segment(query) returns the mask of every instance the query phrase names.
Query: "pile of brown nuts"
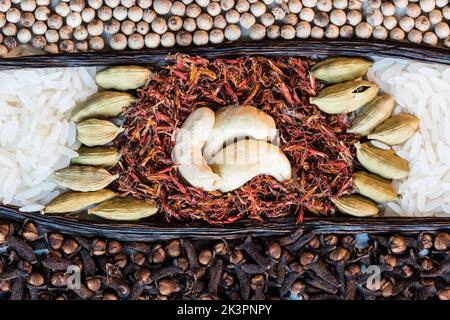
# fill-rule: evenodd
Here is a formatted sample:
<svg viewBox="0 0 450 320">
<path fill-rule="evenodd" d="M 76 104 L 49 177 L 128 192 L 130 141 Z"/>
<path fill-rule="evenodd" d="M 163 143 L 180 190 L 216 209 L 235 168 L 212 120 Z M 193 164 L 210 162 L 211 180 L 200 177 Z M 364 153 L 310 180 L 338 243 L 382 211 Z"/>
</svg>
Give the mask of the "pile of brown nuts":
<svg viewBox="0 0 450 320">
<path fill-rule="evenodd" d="M 316 300 L 323 299 L 437 299 L 450 300 L 450 236 L 448 232 L 426 233 L 407 235 L 371 235 L 364 241 L 364 235 L 316 234 L 312 231 L 299 230 L 293 234 L 279 238 L 249 238 L 224 241 L 176 239 L 157 243 L 129 242 L 68 236 L 57 233 L 40 234 L 32 222 L 26 222 L 21 226 L 0 222 L 0 299 L 64 300 L 71 299 L 135 300 L 162 299 L 264 299 Z"/>
</svg>

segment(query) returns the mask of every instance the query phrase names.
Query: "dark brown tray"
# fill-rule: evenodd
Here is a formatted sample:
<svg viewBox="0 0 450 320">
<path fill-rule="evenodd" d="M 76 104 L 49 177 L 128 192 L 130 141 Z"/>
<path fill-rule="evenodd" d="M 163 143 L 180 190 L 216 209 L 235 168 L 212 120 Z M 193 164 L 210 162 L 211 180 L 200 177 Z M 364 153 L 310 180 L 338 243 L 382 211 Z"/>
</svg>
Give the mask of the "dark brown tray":
<svg viewBox="0 0 450 320">
<path fill-rule="evenodd" d="M 0 205 L 0 218 L 18 221 L 29 219 L 45 230 L 57 230 L 65 233 L 89 236 L 103 236 L 125 241 L 133 240 L 150 241 L 180 237 L 207 238 L 234 238 L 247 235 L 262 236 L 273 236 L 288 233 L 298 228 L 314 229 L 318 233 L 400 232 L 405 233 L 423 231 L 450 230 L 450 218 L 353 218 L 345 216 L 322 218 L 307 216 L 301 225 L 295 225 L 295 218 L 280 218 L 266 221 L 262 223 L 250 220 L 243 220 L 227 226 L 211 226 L 198 222 L 193 223 L 167 222 L 154 219 L 133 223 L 115 223 L 98 219 L 79 220 L 63 216 L 49 216 L 36 213 L 21 213 L 15 208 Z M 106 66 L 115 65 L 140 64 L 156 67 L 166 64 L 165 56 L 170 53 L 181 52 L 213 58 L 243 55 L 295 56 L 313 59 L 324 58 L 328 56 L 373 56 L 403 58 L 435 63 L 450 64 L 450 49 L 411 45 L 407 43 L 377 42 L 364 42 L 356 40 L 304 40 L 302 41 L 255 42 L 243 44 L 225 44 L 217 47 L 158 49 L 118 53 L 114 52 L 71 54 L 64 54 L 53 56 L 36 56 L 5 59 L 0 59 L 0 70 L 15 68 L 30 67 L 38 68 L 45 67 Z"/>
</svg>

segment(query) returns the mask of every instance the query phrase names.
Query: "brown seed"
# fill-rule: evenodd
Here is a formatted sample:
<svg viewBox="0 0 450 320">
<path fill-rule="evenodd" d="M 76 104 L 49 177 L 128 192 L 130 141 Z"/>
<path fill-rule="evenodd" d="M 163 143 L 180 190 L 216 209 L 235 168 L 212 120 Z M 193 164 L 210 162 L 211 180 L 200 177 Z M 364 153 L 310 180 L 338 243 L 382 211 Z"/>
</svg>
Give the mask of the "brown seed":
<svg viewBox="0 0 450 320">
<path fill-rule="evenodd" d="M 4 272 L 5 266 L 4 268 L 4 264 L 2 260 L 0 260 L 0 274 Z"/>
<path fill-rule="evenodd" d="M 304 293 L 305 285 L 300 281 L 295 281 L 292 285 L 290 290 L 292 294 L 298 297 L 299 296 Z"/>
<path fill-rule="evenodd" d="M 226 244 L 222 241 L 217 243 L 214 246 L 214 250 L 216 254 L 221 255 L 226 255 L 228 253 L 228 249 Z"/>
<path fill-rule="evenodd" d="M 255 274 L 257 275 L 252 276 L 251 281 L 251 287 L 254 291 L 255 290 L 259 288 L 263 288 L 265 284 L 265 279 L 264 275 L 260 274 Z"/>
<path fill-rule="evenodd" d="M 161 264 L 165 261 L 166 257 L 166 253 L 164 249 L 163 249 L 161 245 L 157 245 L 156 250 L 155 248 L 152 254 L 152 260 L 151 262 L 155 264 Z"/>
<path fill-rule="evenodd" d="M 140 253 L 137 253 L 132 255 L 132 260 L 135 264 L 139 266 L 143 266 L 146 260 L 146 258 L 144 254 Z"/>
<path fill-rule="evenodd" d="M 39 235 L 37 229 L 33 223 L 31 223 L 29 222 L 25 224 L 22 231 L 22 237 L 27 240 L 27 241 L 32 242 L 38 239 L 39 237 Z"/>
<path fill-rule="evenodd" d="M 10 232 L 10 226 L 7 224 L 1 224 L 0 227 L 0 244 L 3 244 L 6 240 Z"/>
<path fill-rule="evenodd" d="M 446 301 L 450 300 L 450 287 L 446 287 L 448 288 L 442 289 L 437 293 L 438 298 L 441 300 L 446 300 Z"/>
<path fill-rule="evenodd" d="M 338 237 L 336 235 L 330 234 L 328 234 L 323 237 L 324 244 L 327 246 L 336 246 L 338 241 Z"/>
<path fill-rule="evenodd" d="M 65 287 L 67 284 L 67 276 L 65 273 L 61 272 L 57 272 L 53 274 L 50 280 L 51 284 L 55 287 Z"/>
<path fill-rule="evenodd" d="M 103 300 L 109 300 L 107 301 L 111 300 L 111 301 L 115 300 L 119 300 L 118 296 L 114 293 L 110 292 L 103 294 Z"/>
<path fill-rule="evenodd" d="M 298 274 L 302 274 L 304 273 L 304 269 L 303 265 L 302 265 L 298 262 L 292 262 L 289 266 L 290 269 L 294 272 Z"/>
<path fill-rule="evenodd" d="M 25 272 L 29 274 L 33 271 L 33 267 L 32 264 L 25 260 L 24 260 L 19 263 L 23 264 L 21 265 L 21 269 Z"/>
<path fill-rule="evenodd" d="M 340 247 L 338 247 L 330 253 L 330 258 L 331 260 L 336 262 L 339 261 L 347 261 L 350 257 L 350 253 L 347 249 Z"/>
<path fill-rule="evenodd" d="M 320 241 L 318 237 L 316 236 L 315 236 L 309 241 L 308 245 L 310 249 L 316 250 L 320 248 Z"/>
<path fill-rule="evenodd" d="M 105 241 L 101 240 L 94 240 L 94 242 L 92 246 L 93 248 L 93 252 L 92 250 L 93 255 L 100 256 L 105 254 L 107 250 L 107 246 Z"/>
<path fill-rule="evenodd" d="M 31 273 L 28 278 L 28 283 L 33 286 L 38 287 L 42 286 L 45 282 L 45 280 L 42 274 L 39 273 L 34 271 L 34 272 Z"/>
<path fill-rule="evenodd" d="M 389 280 L 388 280 L 383 283 L 382 282 L 381 288 L 382 296 L 385 297 L 390 297 L 392 296 L 394 291 L 394 287 L 393 283 Z"/>
<path fill-rule="evenodd" d="M 0 284 L 0 292 L 4 292 L 5 293 L 10 291 L 11 289 L 11 283 L 8 281 L 1 281 Z"/>
<path fill-rule="evenodd" d="M 177 258 L 174 262 L 174 265 L 184 271 L 186 271 L 189 267 L 189 263 L 188 259 L 184 257 L 179 257 L 181 258 Z"/>
<path fill-rule="evenodd" d="M 212 257 L 212 253 L 211 250 L 201 250 L 198 256 L 198 259 L 199 263 L 206 266 L 207 265 L 211 262 Z"/>
<path fill-rule="evenodd" d="M 420 269 L 423 271 L 428 271 L 433 269 L 434 267 L 433 263 L 429 258 L 425 258 L 421 261 L 420 265 Z"/>
<path fill-rule="evenodd" d="M 64 240 L 64 238 L 61 234 L 57 233 L 53 233 L 49 235 L 48 240 L 49 246 L 54 250 L 59 250 L 61 247 Z"/>
<path fill-rule="evenodd" d="M 435 238 L 434 242 L 434 246 L 437 250 L 442 251 L 448 250 L 450 246 L 450 234 L 445 232 L 439 232 Z"/>
<path fill-rule="evenodd" d="M 118 253 L 120 254 L 116 254 L 114 257 L 115 266 L 121 269 L 125 268 L 127 266 L 128 262 L 127 256 L 124 254 Z"/>
<path fill-rule="evenodd" d="M 62 251 L 67 255 L 71 255 L 77 251 L 79 247 L 79 244 L 73 240 L 72 239 L 68 239 L 64 241 L 61 247 Z"/>
<path fill-rule="evenodd" d="M 433 245 L 433 238 L 431 234 L 423 234 L 421 238 L 421 244 L 424 249 L 430 249 Z"/>
<path fill-rule="evenodd" d="M 163 279 L 158 282 L 158 287 L 160 294 L 165 296 L 169 296 L 173 293 L 180 292 L 181 288 L 180 284 L 174 279 L 169 279 L 165 278 L 167 279 Z"/>
<path fill-rule="evenodd" d="M 96 277 L 91 277 L 86 279 L 86 284 L 87 288 L 93 292 L 96 292 L 100 290 L 102 285 L 101 279 Z"/>
<path fill-rule="evenodd" d="M 234 277 L 231 273 L 225 272 L 223 276 L 223 281 L 226 287 L 230 287 L 234 285 L 235 281 Z"/>
<path fill-rule="evenodd" d="M 278 241 L 274 241 L 270 243 L 269 242 L 268 249 L 269 255 L 274 259 L 278 260 L 280 258 L 281 254 L 281 247 Z"/>
<path fill-rule="evenodd" d="M 408 265 L 404 265 L 403 267 L 402 265 L 401 271 L 402 269 L 402 274 L 403 274 L 405 278 L 409 278 L 410 277 L 414 274 L 414 270 L 413 267 L 412 267 Z"/>
<path fill-rule="evenodd" d="M 393 268 L 397 265 L 397 258 L 395 256 L 388 254 L 384 256 L 382 256 L 382 260 L 383 260 L 385 264 Z"/>
<path fill-rule="evenodd" d="M 166 247 L 167 254 L 171 257 L 174 258 L 179 257 L 181 253 L 181 242 L 177 239 L 176 239 L 169 241 L 169 242 Z"/>
<path fill-rule="evenodd" d="M 300 263 L 304 266 L 308 265 L 312 263 L 316 256 L 314 253 L 310 252 L 305 252 L 301 255 L 300 259 Z"/>
<path fill-rule="evenodd" d="M 55 300 L 59 300 L 58 301 L 62 300 L 66 300 L 65 296 L 61 295 L 60 295 L 56 297 Z"/>
<path fill-rule="evenodd" d="M 115 240 L 110 240 L 109 242 L 108 240 L 107 249 L 108 253 L 113 255 L 116 254 L 120 253 L 122 250 L 122 246 L 120 242 Z"/>
<path fill-rule="evenodd" d="M 398 236 L 395 236 L 391 237 L 389 243 L 391 251 L 395 254 L 398 254 L 404 252 L 406 249 L 406 241 L 404 237 L 396 235 Z"/>
<path fill-rule="evenodd" d="M 361 271 L 360 266 L 356 264 L 350 264 L 347 268 L 347 269 L 350 274 L 354 276 L 359 274 Z"/>
<path fill-rule="evenodd" d="M 238 250 L 233 250 L 230 255 L 229 259 L 230 263 L 234 264 L 238 264 L 242 262 L 244 259 L 244 257 L 242 251 Z"/>
<path fill-rule="evenodd" d="M 149 283 L 151 275 L 151 271 L 149 269 L 145 268 L 140 268 L 142 269 L 137 270 L 134 275 L 136 281 L 141 281 L 146 284 Z"/>
</svg>

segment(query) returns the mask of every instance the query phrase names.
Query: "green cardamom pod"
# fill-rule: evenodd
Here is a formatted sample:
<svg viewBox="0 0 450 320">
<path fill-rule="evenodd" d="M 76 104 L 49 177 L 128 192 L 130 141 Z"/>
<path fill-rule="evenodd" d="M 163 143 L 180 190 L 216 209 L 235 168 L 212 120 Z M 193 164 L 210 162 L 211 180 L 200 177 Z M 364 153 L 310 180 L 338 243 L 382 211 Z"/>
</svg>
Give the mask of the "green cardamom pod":
<svg viewBox="0 0 450 320">
<path fill-rule="evenodd" d="M 343 196 L 337 199 L 331 200 L 336 206 L 339 211 L 346 214 L 358 217 L 368 217 L 377 215 L 379 211 L 378 207 L 370 200 L 366 198 L 359 195 L 351 195 Z"/>
<path fill-rule="evenodd" d="M 358 193 L 376 202 L 381 203 L 397 200 L 398 196 L 393 187 L 391 181 L 380 177 L 374 174 L 363 171 L 359 171 L 354 173 L 353 178 L 353 184 L 356 189 Z"/>
<path fill-rule="evenodd" d="M 77 126 L 77 139 L 85 145 L 90 147 L 95 146 L 99 146 L 104 145 L 114 140 L 124 129 L 107 120 L 92 119 L 88 119 L 78 123 Z"/>
<path fill-rule="evenodd" d="M 71 116 L 71 120 L 77 122 L 94 117 L 104 118 L 117 117 L 129 107 L 135 100 L 133 96 L 127 93 L 111 91 L 102 91 L 94 94 L 75 108 Z"/>
<path fill-rule="evenodd" d="M 78 151 L 79 156 L 71 159 L 71 163 L 77 165 L 85 165 L 102 167 L 107 168 L 111 168 L 115 166 L 119 161 L 121 156 L 115 147 L 91 147 L 91 148 L 82 146 Z"/>
<path fill-rule="evenodd" d="M 387 179 L 402 179 L 407 177 L 409 173 L 409 166 L 408 161 L 396 155 L 393 150 L 385 150 L 374 146 L 370 143 L 366 143 L 360 144 L 359 142 L 355 144 L 357 151 L 357 158 L 361 165 L 371 172 Z"/>
<path fill-rule="evenodd" d="M 321 110 L 326 113 L 333 114 L 340 114 L 355 111 L 375 98 L 379 90 L 378 84 L 363 80 L 359 80 L 357 81 L 350 81 L 336 84 L 325 88 L 315 97 L 310 97 L 310 103 L 315 104 Z"/>
<path fill-rule="evenodd" d="M 44 213 L 68 213 L 81 211 L 86 208 L 90 206 L 110 199 L 116 196 L 116 193 L 110 190 L 106 189 L 90 192 L 84 192 L 68 191 L 61 194 L 51 201 L 44 210 Z"/>
<path fill-rule="evenodd" d="M 361 58 L 336 57 L 334 58 L 329 58 L 314 65 L 311 69 L 316 79 L 322 80 L 328 83 L 332 84 L 356 79 L 362 77 L 367 73 L 368 69 L 372 64 L 372 62 Z"/>
<path fill-rule="evenodd" d="M 389 145 L 396 145 L 401 144 L 407 140 L 416 132 L 419 127 L 419 120 L 416 116 L 409 114 L 400 114 L 390 118 L 375 128 L 374 132 L 367 137 L 370 139 L 374 139 Z"/>
<path fill-rule="evenodd" d="M 96 191 L 100 190 L 104 188 L 119 177 L 119 175 L 114 175 L 110 174 L 106 169 L 88 166 L 69 166 L 69 167 L 59 170 L 53 173 L 54 180 L 61 186 L 76 191 L 86 192 L 91 191 Z"/>
<path fill-rule="evenodd" d="M 96 78 L 96 83 L 101 87 L 105 89 L 126 90 L 130 90 L 139 88 L 145 85 L 148 80 L 154 73 L 149 69 L 144 67 L 138 66 L 114 66 L 101 71 L 97 73 Z"/>
<path fill-rule="evenodd" d="M 94 215 L 98 216 L 105 219 L 123 221 L 132 221 L 137 220 L 148 217 L 155 214 L 158 210 L 157 204 L 153 201 L 140 200 L 132 198 L 114 198 L 103 202 L 94 208 L 88 209 L 88 213 Z"/>
<path fill-rule="evenodd" d="M 352 126 L 346 131 L 349 133 L 353 133 L 362 135 L 367 136 L 373 129 L 384 121 L 388 119 L 391 115 L 395 105 L 395 101 L 392 95 L 381 95 L 376 97 L 371 101 L 360 109 L 358 113 L 355 117 L 352 122 Z"/>
</svg>

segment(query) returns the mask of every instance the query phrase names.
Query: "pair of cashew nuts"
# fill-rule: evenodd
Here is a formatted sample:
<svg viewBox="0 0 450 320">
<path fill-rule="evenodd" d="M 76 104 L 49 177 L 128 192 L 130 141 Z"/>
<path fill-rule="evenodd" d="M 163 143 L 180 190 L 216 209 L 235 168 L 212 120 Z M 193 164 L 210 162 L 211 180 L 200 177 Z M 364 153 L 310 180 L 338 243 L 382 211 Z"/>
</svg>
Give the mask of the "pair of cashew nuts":
<svg viewBox="0 0 450 320">
<path fill-rule="evenodd" d="M 259 175 L 269 175 L 280 181 L 291 179 L 291 166 L 289 161 L 282 151 L 271 143 L 277 134 L 275 121 L 268 114 L 252 106 L 229 106 L 219 109 L 215 114 L 211 109 L 204 107 L 196 109 L 188 117 L 175 135 L 175 145 L 172 151 L 172 161 L 178 164 L 178 169 L 183 178 L 191 185 L 207 191 L 218 190 L 222 192 L 228 192 L 238 188 L 253 178 Z"/>
</svg>

